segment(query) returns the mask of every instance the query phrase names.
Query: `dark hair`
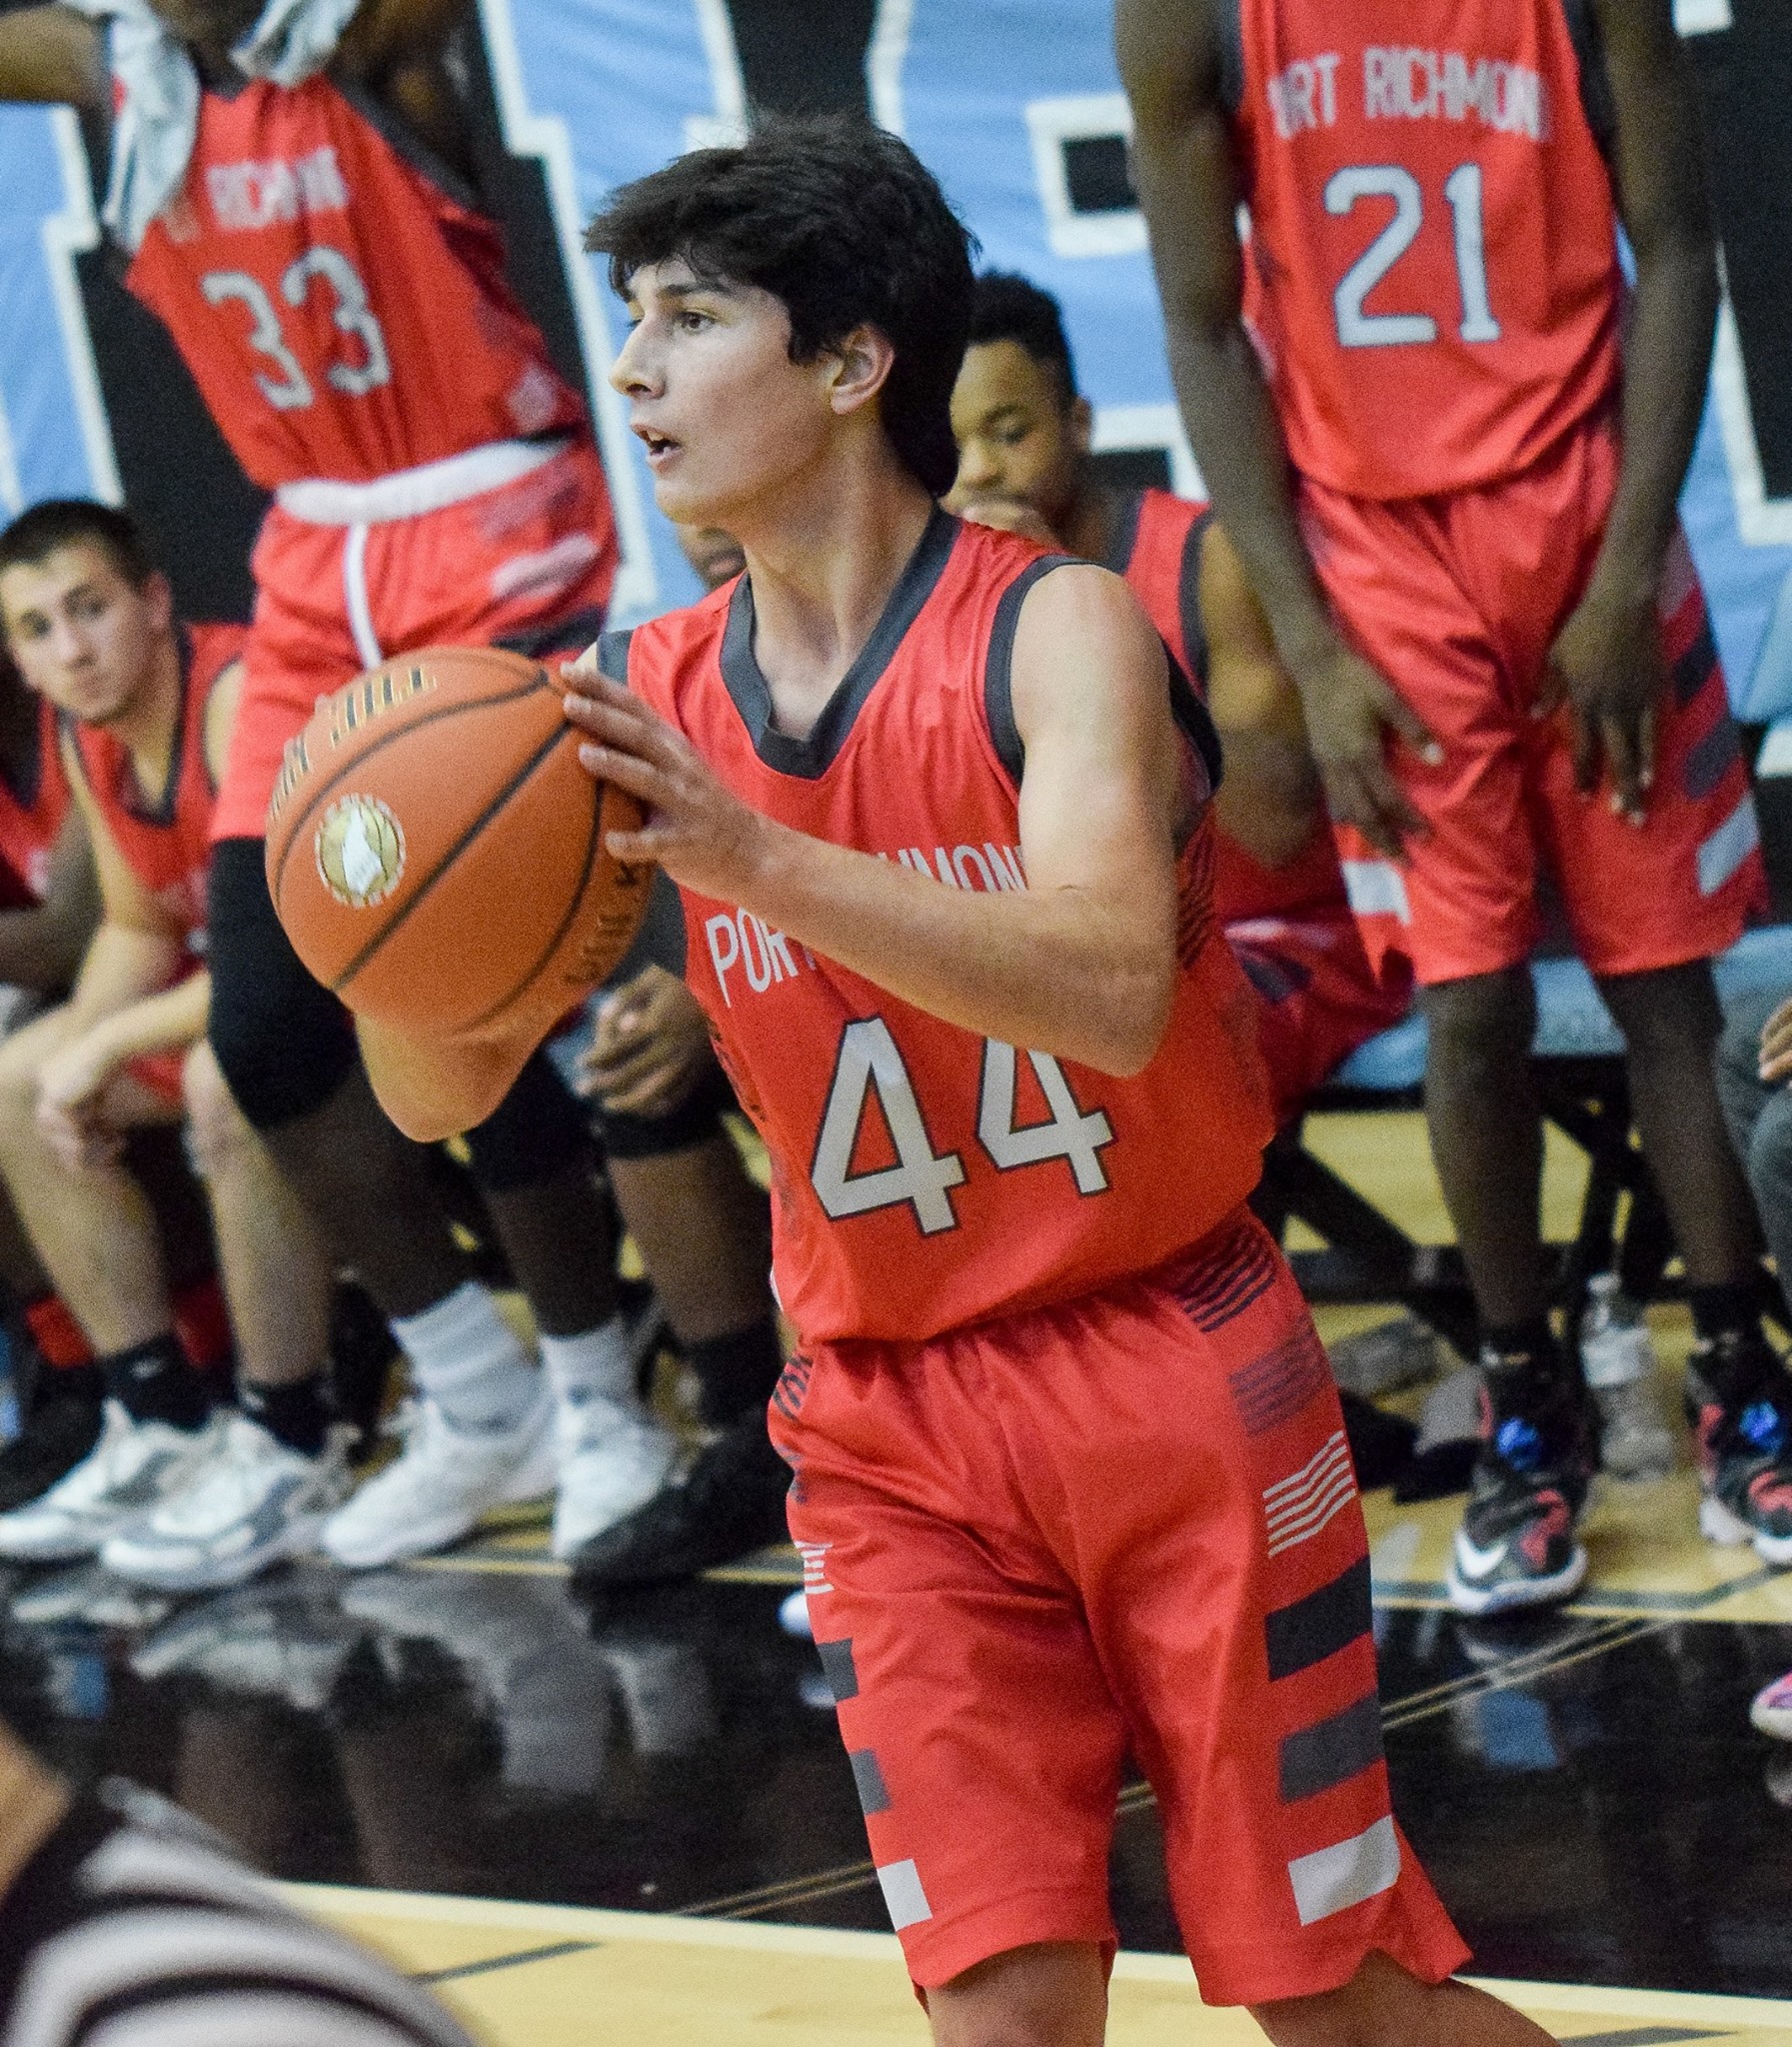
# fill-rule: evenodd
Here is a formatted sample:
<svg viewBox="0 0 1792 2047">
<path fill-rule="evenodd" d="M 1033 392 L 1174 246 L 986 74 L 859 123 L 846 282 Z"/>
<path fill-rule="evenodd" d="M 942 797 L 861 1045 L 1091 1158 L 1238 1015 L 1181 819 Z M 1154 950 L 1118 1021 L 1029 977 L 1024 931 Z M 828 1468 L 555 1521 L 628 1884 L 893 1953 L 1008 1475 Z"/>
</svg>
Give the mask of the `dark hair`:
<svg viewBox="0 0 1792 2047">
<path fill-rule="evenodd" d="M 641 268 L 680 258 L 703 280 L 757 286 L 780 300 L 790 314 L 792 362 L 811 362 L 864 323 L 884 334 L 896 357 L 880 401 L 883 426 L 899 459 L 935 497 L 949 490 L 958 468 L 948 406 L 967 340 L 972 290 L 971 239 L 948 205 L 936 181 L 902 141 L 858 116 L 770 118 L 743 146 L 695 151 L 617 191 L 587 232 L 587 249 L 608 254 L 611 284 L 625 297 L 630 279 Z"/>
<path fill-rule="evenodd" d="M 970 332 L 970 346 L 1010 341 L 1053 375 L 1059 387 L 1061 402 L 1067 408 L 1078 395 L 1075 371 L 1058 300 L 1022 276 L 992 271 L 975 279 Z"/>
<path fill-rule="evenodd" d="M 37 566 L 62 547 L 86 543 L 102 549 L 123 579 L 140 589 L 156 571 L 135 521 L 124 511 L 93 500 L 45 500 L 29 508 L 0 533 L 0 572 L 16 566 Z"/>
</svg>

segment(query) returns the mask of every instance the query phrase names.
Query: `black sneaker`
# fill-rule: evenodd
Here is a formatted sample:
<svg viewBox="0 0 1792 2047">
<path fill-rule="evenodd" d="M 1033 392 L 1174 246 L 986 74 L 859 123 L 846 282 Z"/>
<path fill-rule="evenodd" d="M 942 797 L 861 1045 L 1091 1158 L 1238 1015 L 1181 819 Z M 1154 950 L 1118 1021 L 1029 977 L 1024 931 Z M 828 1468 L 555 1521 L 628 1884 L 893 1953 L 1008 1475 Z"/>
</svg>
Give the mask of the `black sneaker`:
<svg viewBox="0 0 1792 2047">
<path fill-rule="evenodd" d="M 1701 1487 L 1699 1527 L 1706 1539 L 1726 1547 L 1751 1543 L 1764 1562 L 1777 1566 L 1792 1564 L 1792 1381 L 1780 1359 L 1758 1331 L 1726 1335 L 1696 1344 L 1688 1361 L 1685 1384 L 1686 1407 L 1697 1445 Z"/>
<path fill-rule="evenodd" d="M 791 1473 L 770 1443 L 763 1414 L 755 1410 L 701 1452 L 682 1481 L 666 1488 L 626 1518 L 587 1541 L 573 1556 L 574 1584 L 588 1590 L 633 1586 L 686 1578 L 788 1537 L 784 1508 Z"/>
<path fill-rule="evenodd" d="M 1589 1562 L 1575 1530 L 1594 1468 L 1584 1395 L 1558 1375 L 1539 1383 L 1534 1371 L 1520 1371 L 1483 1351 L 1480 1443 L 1463 1520 L 1455 1536 L 1446 1589 L 1451 1604 L 1459 1612 L 1475 1617 L 1556 1603 L 1571 1596 L 1584 1580 Z"/>
<path fill-rule="evenodd" d="M 0 1449 L 0 1513 L 8 1512 L 39 1497 L 92 1451 L 100 1433 L 103 1385 L 96 1367 L 80 1366 L 58 1371 L 42 1366 L 18 1435 Z"/>
</svg>

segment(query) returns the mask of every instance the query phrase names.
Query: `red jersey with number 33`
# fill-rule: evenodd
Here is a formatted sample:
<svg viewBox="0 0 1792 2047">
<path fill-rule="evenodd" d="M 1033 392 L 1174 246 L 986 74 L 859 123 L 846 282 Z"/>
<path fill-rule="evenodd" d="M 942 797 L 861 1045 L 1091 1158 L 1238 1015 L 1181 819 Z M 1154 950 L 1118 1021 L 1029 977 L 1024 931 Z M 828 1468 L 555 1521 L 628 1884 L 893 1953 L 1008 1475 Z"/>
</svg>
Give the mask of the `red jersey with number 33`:
<svg viewBox="0 0 1792 2047">
<path fill-rule="evenodd" d="M 1617 386 L 1620 285 L 1612 188 L 1592 115 L 1603 121 L 1604 89 L 1587 0 L 1218 0 L 1237 11 L 1235 140 L 1250 223 L 1245 303 L 1296 470 L 1338 491 L 1383 500 L 1475 487 L 1523 471 L 1572 428 L 1611 405 Z"/>
<path fill-rule="evenodd" d="M 495 442 L 580 427 L 585 408 L 551 365 L 543 340 L 505 285 L 498 229 L 450 191 L 450 174 L 418 167 L 377 108 L 320 76 L 295 89 L 253 80 L 231 95 L 203 93 L 196 142 L 182 190 L 150 228 L 128 271 L 127 284 L 167 325 L 213 416 L 247 474 L 266 489 L 307 478 L 363 483 Z"/>
<path fill-rule="evenodd" d="M 1127 1079 L 994 1042 L 917 1010 L 733 906 L 685 892 L 689 981 L 709 1016 L 724 1059 L 774 1161 L 777 1277 L 782 1301 L 806 1342 L 855 1338 L 918 1340 L 970 1321 L 1080 1294 L 1157 1264 L 1203 1235 L 1254 1187 L 1270 1126 L 1249 996 L 1212 917 L 1210 819 L 1185 854 L 1178 991 L 1164 1043 L 1143 1072 Z M 936 886 L 998 892 L 1024 888 L 1017 813 L 1018 744 L 1007 705 L 1008 653 L 1024 592 L 1053 565 L 1028 542 L 935 515 L 871 641 L 806 741 L 779 734 L 753 650 L 753 599 L 746 581 L 635 631 L 627 672 L 635 692 L 691 739 L 726 785 L 759 811 L 803 833 L 900 863 Z"/>
</svg>

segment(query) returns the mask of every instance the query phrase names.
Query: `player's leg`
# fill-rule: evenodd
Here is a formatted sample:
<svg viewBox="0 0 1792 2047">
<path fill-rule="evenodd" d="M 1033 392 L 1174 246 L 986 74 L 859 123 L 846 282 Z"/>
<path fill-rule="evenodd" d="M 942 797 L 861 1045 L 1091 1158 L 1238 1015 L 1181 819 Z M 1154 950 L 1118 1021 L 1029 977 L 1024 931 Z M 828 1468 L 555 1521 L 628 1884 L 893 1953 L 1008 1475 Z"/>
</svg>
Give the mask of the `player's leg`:
<svg viewBox="0 0 1792 2047">
<path fill-rule="evenodd" d="M 1433 1159 L 1471 1282 L 1481 1325 L 1482 1445 L 1448 1583 L 1459 1609 L 1479 1613 L 1558 1600 L 1582 1580 L 1587 1565 L 1573 1528 L 1588 1486 L 1588 1441 L 1576 1371 L 1549 1326 L 1540 1217 L 1541 1121 L 1529 1067 L 1533 997 L 1525 965 L 1537 935 L 1534 828 L 1527 784 L 1532 722 L 1489 618 L 1520 593 L 1572 573 L 1548 562 L 1548 525 L 1514 512 L 1506 535 L 1494 505 L 1478 560 L 1465 560 L 1456 511 L 1367 505 L 1314 491 L 1308 508 L 1327 534 L 1321 573 L 1360 650 L 1407 695 L 1443 744 L 1443 762 L 1433 769 L 1399 748 L 1389 762 L 1426 829 L 1409 839 L 1398 868 L 1346 830 L 1338 833 L 1347 889 L 1372 962 L 1397 953 L 1411 962 L 1431 1030 L 1424 1092 Z M 1524 543 L 1542 557 L 1511 564 Z"/>
<path fill-rule="evenodd" d="M 600 1110 L 598 1118 L 617 1201 L 699 1390 L 700 1419 L 719 1433 L 676 1484 L 585 1545 L 574 1560 L 579 1580 L 593 1586 L 643 1583 L 686 1576 L 781 1538 L 789 1473 L 769 1441 L 764 1414 L 783 1362 L 769 1286 L 769 1217 L 765 1195 L 752 1181 L 719 1115 L 732 1096 L 718 1070 L 709 1083 L 680 1108 L 660 1117 Z"/>
<path fill-rule="evenodd" d="M 936 2047 L 1099 2047 L 1104 2038 L 1107 2006 L 1106 1971 L 1101 1950 L 1093 1945 L 1043 1944 L 1006 1951 L 967 1971 L 949 1983 L 927 1993 L 927 2010 Z"/>
<path fill-rule="evenodd" d="M 1782 1005 L 1783 995 L 1777 991 L 1749 997 L 1731 1007 L 1720 1040 L 1715 1069 L 1719 1095 L 1734 1152 L 1745 1169 L 1758 1216 L 1773 1253 L 1783 1293 L 1792 1292 L 1792 1093 L 1783 1082 L 1764 1082 L 1760 1075 L 1762 1034 L 1768 1021 Z"/>
<path fill-rule="evenodd" d="M 535 1054 L 494 1116 L 467 1135 L 473 1169 L 516 1278 L 534 1310 L 554 1406 L 559 1478 L 552 1542 L 556 1555 L 567 1557 L 654 1497 L 666 1483 L 676 1458 L 676 1439 L 641 1403 L 637 1383 L 640 1360 L 633 1327 L 618 1305 L 615 1223 L 584 1112 L 545 1053 Z"/>
<path fill-rule="evenodd" d="M 37 1076 L 46 1058 L 68 1037 L 67 1015 L 53 1012 L 0 1046 L 0 1168 L 44 1267 L 81 1321 L 97 1354 L 108 1398 L 101 1432 L 91 1452 L 36 1499 L 0 1517 L 0 1555 L 45 1562 L 91 1555 L 113 1534 L 183 1484 L 215 1440 L 213 1387 L 191 1364 L 177 1334 L 155 1217 L 136 1180 L 116 1159 L 100 1158 L 80 1167 L 66 1165 L 37 1128 Z M 99 1105 L 98 1120 L 113 1131 L 180 1120 L 180 1104 L 126 1070 L 114 1077 Z"/>
<path fill-rule="evenodd" d="M 1433 1985 L 1411 1975 L 1382 1953 L 1372 1953 L 1347 1985 L 1327 1993 L 1252 2007 L 1252 2015 L 1276 2047 L 1534 2047 L 1552 2038 L 1512 2007 L 1456 1979 Z"/>
<path fill-rule="evenodd" d="M 309 1216 L 232 1099 L 208 1043 L 200 1042 L 184 1062 L 183 1091 L 193 1156 L 212 1199 L 221 1272 L 238 1340 L 237 1408 L 207 1460 L 143 1522 L 113 1535 L 100 1552 L 106 1567 L 132 1580 L 177 1590 L 204 1590 L 242 1582 L 281 1558 L 311 1549 L 325 1518 L 348 1493 L 347 1463 L 330 1396 L 328 1345 L 332 1274 Z"/>
</svg>

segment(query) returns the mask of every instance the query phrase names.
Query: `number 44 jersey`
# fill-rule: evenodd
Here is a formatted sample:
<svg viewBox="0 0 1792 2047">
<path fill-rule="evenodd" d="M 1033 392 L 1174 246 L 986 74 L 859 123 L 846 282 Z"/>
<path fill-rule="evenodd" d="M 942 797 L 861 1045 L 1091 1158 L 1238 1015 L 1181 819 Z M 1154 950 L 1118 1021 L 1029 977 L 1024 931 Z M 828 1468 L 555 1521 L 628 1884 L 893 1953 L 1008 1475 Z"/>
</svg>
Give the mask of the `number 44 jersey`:
<svg viewBox="0 0 1792 2047">
<path fill-rule="evenodd" d="M 361 484 L 497 442 L 577 428 L 585 408 L 550 365 L 543 342 L 504 284 L 500 236 L 446 169 L 431 162 L 373 102 L 321 76 L 293 89 L 251 80 L 230 94 L 206 90 L 184 185 L 147 234 L 127 273 L 127 284 L 167 325 L 213 416 L 245 471 L 264 489 L 311 478 Z"/>
<path fill-rule="evenodd" d="M 768 1145 L 775 1174 L 775 1259 L 781 1298 L 806 1343 L 854 1338 L 908 1340 L 1045 1301 L 1068 1299 L 1158 1264 L 1204 1235 L 1254 1187 L 1272 1120 L 1254 1042 L 1253 1005 L 1212 915 L 1210 818 L 1184 855 L 1177 994 L 1164 1043 L 1142 1073 L 1125 1079 L 985 1038 L 917 1010 L 734 906 L 686 892 L 687 972 L 742 1100 Z M 761 813 L 804 833 L 900 864 L 936 887 L 1004 893 L 1025 888 L 1017 818 L 1018 743 L 1008 709 L 1008 655 L 1024 592 L 1054 564 L 1028 542 L 935 515 L 867 647 L 805 741 L 778 733 L 755 652 L 752 592 L 745 580 L 631 635 L 626 677 L 639 696 L 688 736 L 726 785 Z M 604 667 L 620 677 L 623 655 L 608 643 Z"/>
<path fill-rule="evenodd" d="M 1245 302 L 1296 470 L 1338 491 L 1375 500 L 1430 496 L 1516 475 L 1615 397 L 1620 284 L 1612 187 L 1600 144 L 1610 131 L 1610 103 L 1589 0 L 1214 0 L 1230 33 L 1227 87 L 1249 232 Z"/>
</svg>

